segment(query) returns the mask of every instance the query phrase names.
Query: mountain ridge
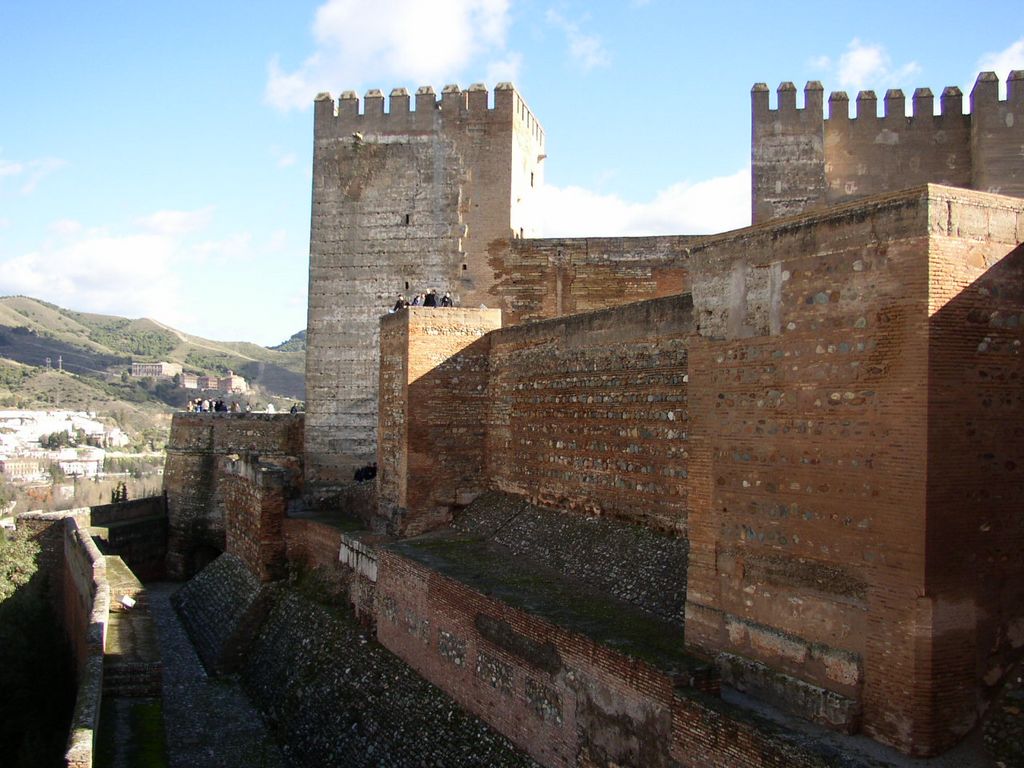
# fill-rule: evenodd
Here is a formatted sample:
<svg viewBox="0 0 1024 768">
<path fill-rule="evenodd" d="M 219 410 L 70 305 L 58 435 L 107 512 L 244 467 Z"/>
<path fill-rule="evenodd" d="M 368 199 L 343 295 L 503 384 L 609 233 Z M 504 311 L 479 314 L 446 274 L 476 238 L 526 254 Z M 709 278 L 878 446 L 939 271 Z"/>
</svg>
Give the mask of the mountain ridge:
<svg viewBox="0 0 1024 768">
<path fill-rule="evenodd" d="M 20 377 L 21 383 L 35 375 L 28 372 L 55 369 L 76 376 L 80 383 L 101 390 L 104 399 L 111 394 L 110 387 L 125 384 L 124 373 L 130 373 L 131 363 L 164 361 L 181 364 L 185 371 L 202 375 L 224 375 L 229 369 L 245 377 L 258 394 L 296 400 L 304 400 L 304 330 L 296 334 L 274 349 L 243 341 L 216 341 L 188 334 L 152 318 L 131 318 L 66 309 L 45 301 L 26 296 L 0 296 L 0 362 L 4 363 L 4 373 L 0 378 L 0 402 L 17 400 L 20 393 L 9 385 Z M 297 349 L 300 336 L 302 349 Z"/>
</svg>

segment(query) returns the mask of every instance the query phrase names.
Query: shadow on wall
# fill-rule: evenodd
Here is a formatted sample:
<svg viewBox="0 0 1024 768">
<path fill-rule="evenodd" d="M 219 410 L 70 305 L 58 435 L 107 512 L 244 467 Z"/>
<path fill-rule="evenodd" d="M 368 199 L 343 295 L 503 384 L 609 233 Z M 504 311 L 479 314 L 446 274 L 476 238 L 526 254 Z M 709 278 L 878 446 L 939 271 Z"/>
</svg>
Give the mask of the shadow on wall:
<svg viewBox="0 0 1024 768">
<path fill-rule="evenodd" d="M 992 266 L 987 266 L 984 252 L 953 253 L 939 272 L 948 283 L 965 285 L 929 319 L 929 411 L 925 596 L 920 599 L 922 616 L 931 615 L 931 663 L 943 673 L 940 698 L 946 698 L 944 710 L 956 713 L 948 725 L 962 735 L 977 722 L 977 696 L 990 703 L 1022 653 L 1023 638 L 1015 629 L 1024 623 L 1024 514 L 1024 348 L 1024 245 L 1020 245 Z"/>
<path fill-rule="evenodd" d="M 63 765 L 76 689 L 70 649 L 52 606 L 55 602 L 51 583 L 39 568 L 39 548 L 36 543 L 0 530 L 0 692 L 0 755 L 10 768 L 32 768 L 49 765 Z"/>
</svg>

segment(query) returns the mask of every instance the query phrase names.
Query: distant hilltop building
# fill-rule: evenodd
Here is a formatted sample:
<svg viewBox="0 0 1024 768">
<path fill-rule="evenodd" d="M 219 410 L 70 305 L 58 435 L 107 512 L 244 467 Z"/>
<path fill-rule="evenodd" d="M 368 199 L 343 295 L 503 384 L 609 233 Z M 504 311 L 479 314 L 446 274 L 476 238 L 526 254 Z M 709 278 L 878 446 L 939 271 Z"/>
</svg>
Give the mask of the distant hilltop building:
<svg viewBox="0 0 1024 768">
<path fill-rule="evenodd" d="M 229 369 L 224 377 L 184 373 L 181 378 L 181 387 L 186 389 L 207 390 L 217 390 L 234 394 L 240 394 L 248 392 L 249 388 L 246 379 Z"/>
<path fill-rule="evenodd" d="M 40 461 L 38 459 L 25 457 L 11 457 L 9 458 L 0 458 L 0 473 L 8 480 L 18 482 L 22 482 L 35 479 L 42 474 Z"/>
<path fill-rule="evenodd" d="M 61 470 L 68 476 L 95 477 L 102 471 L 105 455 L 105 451 L 101 449 L 92 447 L 62 448 L 58 454 L 57 463 Z"/>
<path fill-rule="evenodd" d="M 164 362 L 147 363 L 139 362 L 132 362 L 131 376 L 136 377 L 167 378 L 172 378 L 183 373 L 183 369 L 180 364 Z"/>
</svg>

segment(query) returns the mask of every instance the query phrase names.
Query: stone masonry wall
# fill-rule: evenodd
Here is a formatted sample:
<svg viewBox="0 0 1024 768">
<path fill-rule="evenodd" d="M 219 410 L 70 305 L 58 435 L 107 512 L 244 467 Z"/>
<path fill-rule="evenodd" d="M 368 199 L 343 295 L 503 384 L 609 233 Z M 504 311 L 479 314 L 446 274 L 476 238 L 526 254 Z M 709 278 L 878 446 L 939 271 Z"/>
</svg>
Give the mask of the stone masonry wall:
<svg viewBox="0 0 1024 768">
<path fill-rule="evenodd" d="M 667 766 L 671 729 L 672 684 L 668 677 L 648 666 L 477 593 L 432 570 L 387 551 L 381 551 L 377 590 L 378 640 L 416 669 L 419 673 L 454 696 L 462 706 L 483 717 L 545 766 L 618 765 Z M 585 749 L 592 764 L 580 757 Z"/>
<path fill-rule="evenodd" d="M 110 607 L 110 592 L 105 559 L 88 534 L 89 510 L 85 508 L 64 512 L 28 512 L 17 517 L 18 535 L 31 538 L 39 543 L 38 569 L 50 580 L 50 596 L 58 602 L 54 607 L 68 638 L 74 660 L 77 679 L 77 691 L 63 763 L 70 768 L 89 768 L 93 763 L 94 745 L 98 728 L 103 691 L 104 654 Z"/>
<path fill-rule="evenodd" d="M 143 580 L 161 580 L 165 574 L 167 550 L 167 503 L 165 494 L 156 496 L 91 507 L 91 535 L 104 554 L 120 556 L 136 576 Z"/>
<path fill-rule="evenodd" d="M 942 453 L 985 486 L 1018 449 L 1001 447 L 993 430 L 974 432 L 962 416 L 966 391 L 945 381 L 951 371 L 964 372 L 966 342 L 937 343 L 942 326 L 951 335 L 965 333 L 963 318 L 936 325 L 936 318 L 954 310 L 939 296 L 961 296 L 971 261 L 996 269 L 1018 245 L 1023 204 L 1016 200 L 931 186 L 789 222 L 708 239 L 691 253 L 698 321 L 704 341 L 691 349 L 690 559 L 686 624 L 688 645 L 720 653 L 724 677 L 731 668 L 764 695 L 790 675 L 781 704 L 813 701 L 807 686 L 820 687 L 819 708 L 803 714 L 854 729 L 860 719 L 868 734 L 906 750 L 929 754 L 947 748 L 977 717 L 952 703 L 974 706 L 983 675 L 963 633 L 987 599 L 927 575 L 934 570 L 971 583 L 967 568 L 952 572 L 943 548 L 964 547 L 960 529 L 969 525 L 961 488 L 947 511 L 934 502 L 946 470 L 932 459 Z M 1010 631 L 1016 620 L 1007 613 L 1012 597 L 989 590 L 991 603 L 1001 605 L 1001 632 Z M 996 281 L 1004 303 L 1013 306 L 1013 270 Z M 993 544 L 975 536 L 970 558 L 994 558 Z M 955 255 L 957 281 L 934 258 L 937 248 Z M 932 443 L 951 420 L 964 431 Z M 1002 417 L 1020 405 L 1004 395 Z M 994 475 L 992 452 L 1007 458 Z M 764 665 L 773 675 L 760 677 L 750 662 Z M 999 364 L 992 370 L 1007 378 L 1011 369 Z"/>
<path fill-rule="evenodd" d="M 300 465 L 303 443 L 303 416 L 288 414 L 177 413 L 173 416 L 163 484 L 168 508 L 168 542 L 167 575 L 172 578 L 183 578 L 197 571 L 225 549 L 224 502 L 218 474 L 218 463 L 225 455 L 246 453 L 259 456 L 262 461 L 293 469 Z"/>
<path fill-rule="evenodd" d="M 381 439 L 378 454 L 378 483 L 381 514 L 386 518 L 389 530 L 412 535 L 450 521 L 452 507 L 466 505 L 486 488 L 483 475 L 490 344 L 481 337 L 501 324 L 501 313 L 496 310 L 480 310 L 411 308 L 382 319 L 381 387 Z"/>
<path fill-rule="evenodd" d="M 496 277 L 487 305 L 501 307 L 505 326 L 602 309 L 642 300 L 681 294 L 688 291 L 690 286 L 687 264 L 688 247 L 702 238 L 698 236 L 653 236 L 647 237 L 574 238 L 512 240 L 503 248 L 493 248 L 491 261 Z"/>
<path fill-rule="evenodd" d="M 912 97 L 912 115 L 906 116 L 906 98 L 900 89 L 885 93 L 883 115 L 878 115 L 878 97 L 870 90 L 857 94 L 855 116 L 850 116 L 849 98 L 844 91 L 830 94 L 827 120 L 822 117 L 822 85 L 816 81 L 806 84 L 804 108 L 796 108 L 796 89 L 791 82 L 779 85 L 777 109 L 769 109 L 769 88 L 760 82 L 752 89 L 752 123 L 753 221 L 757 223 L 925 183 L 936 183 L 1024 197 L 1024 162 L 1019 151 L 1024 141 L 1024 70 L 1009 73 L 1006 99 L 999 100 L 997 75 L 981 72 L 970 95 L 970 114 L 963 114 L 963 95 L 958 87 L 945 88 L 940 97 L 940 114 L 934 114 L 934 95 L 929 88 L 916 89 Z"/>
<path fill-rule="evenodd" d="M 985 200 L 959 194 L 956 200 L 936 207 L 931 218 L 928 374 L 929 378 L 928 511 L 926 590 L 918 599 L 921 613 L 931 625 L 931 646 L 923 651 L 921 663 L 943 670 L 931 695 L 941 715 L 926 734 L 914 735 L 940 744 L 950 740 L 949 730 L 964 735 L 978 719 L 976 700 L 992 701 L 1024 647 L 1024 564 L 1017 555 L 1024 543 L 1024 380 L 1024 246 L 1014 244 L 1024 241 L 1024 201 Z"/>
<path fill-rule="evenodd" d="M 689 298 L 677 296 L 607 310 L 504 329 L 492 335 L 488 392 L 490 404 L 487 427 L 487 477 L 491 486 L 547 506 L 623 518 L 681 535 L 686 531 L 688 345 L 693 326 Z"/>
<path fill-rule="evenodd" d="M 298 479 L 282 467 L 263 464 L 258 460 L 241 457 L 234 461 L 227 459 L 223 461 L 220 479 L 225 508 L 226 552 L 239 556 L 262 582 L 283 578 L 286 570 L 286 548 L 283 525 L 288 505 Z"/>
<path fill-rule="evenodd" d="M 446 87 L 439 101 L 430 87 L 418 90 L 413 111 L 405 90 L 392 91 L 389 112 L 385 115 L 383 95 L 371 90 L 360 105 L 356 95 L 346 91 L 335 105 L 326 93 L 316 101 L 307 360 L 307 470 L 312 488 L 332 489 L 351 481 L 353 470 L 373 460 L 376 451 L 378 318 L 394 305 L 396 297 L 429 290 L 451 291 L 458 303 L 473 307 L 484 301 L 495 276 L 487 261 L 490 244 L 525 234 L 531 227 L 530 205 L 542 180 L 543 130 L 511 85 L 502 84 L 491 94 L 480 85 L 461 92 L 456 86 Z"/>
</svg>

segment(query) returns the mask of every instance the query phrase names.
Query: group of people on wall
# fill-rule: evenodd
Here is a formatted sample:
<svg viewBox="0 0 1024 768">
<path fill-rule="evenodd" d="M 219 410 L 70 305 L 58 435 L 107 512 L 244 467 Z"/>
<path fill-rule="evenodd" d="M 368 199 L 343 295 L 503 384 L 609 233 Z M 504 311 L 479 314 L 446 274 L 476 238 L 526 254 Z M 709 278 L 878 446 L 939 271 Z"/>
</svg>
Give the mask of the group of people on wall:
<svg viewBox="0 0 1024 768">
<path fill-rule="evenodd" d="M 450 307 L 454 306 L 454 302 L 451 296 L 450 292 L 445 292 L 439 299 L 435 289 L 431 289 L 425 293 L 418 293 L 409 301 L 402 293 L 398 294 L 397 300 L 391 312 L 396 312 L 411 306 L 436 307 Z"/>
<path fill-rule="evenodd" d="M 196 398 L 187 402 L 187 413 L 224 412 L 238 413 L 242 412 L 249 413 L 253 411 L 251 403 L 245 401 L 244 405 L 236 401 L 227 403 L 222 399 Z M 273 403 L 269 401 L 264 412 L 272 414 L 278 412 Z M 298 401 L 289 408 L 289 414 L 297 414 L 301 410 Z"/>
</svg>

